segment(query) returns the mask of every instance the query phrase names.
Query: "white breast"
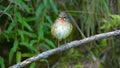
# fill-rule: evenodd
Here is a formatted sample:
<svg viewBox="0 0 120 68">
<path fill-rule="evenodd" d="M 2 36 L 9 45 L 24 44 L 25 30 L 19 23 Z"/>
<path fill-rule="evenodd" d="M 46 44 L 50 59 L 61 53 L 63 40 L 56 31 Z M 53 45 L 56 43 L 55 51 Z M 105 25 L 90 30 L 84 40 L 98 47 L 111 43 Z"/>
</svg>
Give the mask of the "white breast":
<svg viewBox="0 0 120 68">
<path fill-rule="evenodd" d="M 72 30 L 72 25 L 71 24 L 67 22 L 61 23 L 62 22 L 58 22 L 54 24 L 55 29 L 54 29 L 53 33 L 54 32 L 55 37 L 61 40 L 62 39 L 66 39 L 64 38 L 68 37 Z"/>
</svg>

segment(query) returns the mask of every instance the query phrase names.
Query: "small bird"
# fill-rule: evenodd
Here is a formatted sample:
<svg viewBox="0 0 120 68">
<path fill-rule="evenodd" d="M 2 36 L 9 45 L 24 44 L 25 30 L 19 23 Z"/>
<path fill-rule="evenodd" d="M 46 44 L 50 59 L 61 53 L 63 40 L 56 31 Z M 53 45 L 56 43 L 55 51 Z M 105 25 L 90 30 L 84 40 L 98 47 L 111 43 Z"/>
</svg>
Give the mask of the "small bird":
<svg viewBox="0 0 120 68">
<path fill-rule="evenodd" d="M 51 27 L 51 33 L 57 40 L 58 38 L 58 41 L 64 40 L 65 39 L 71 34 L 73 27 L 68 18 L 67 19 L 67 14 L 64 12 L 60 12 L 59 16 L 55 21 L 54 23 Z"/>
</svg>

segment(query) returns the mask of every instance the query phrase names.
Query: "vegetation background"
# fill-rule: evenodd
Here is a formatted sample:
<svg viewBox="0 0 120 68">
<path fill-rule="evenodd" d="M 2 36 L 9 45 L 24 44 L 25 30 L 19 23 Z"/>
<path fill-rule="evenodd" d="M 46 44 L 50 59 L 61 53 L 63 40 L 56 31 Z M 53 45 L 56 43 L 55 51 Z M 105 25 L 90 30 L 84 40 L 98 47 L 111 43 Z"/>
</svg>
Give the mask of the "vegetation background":
<svg viewBox="0 0 120 68">
<path fill-rule="evenodd" d="M 56 40 L 51 36 L 50 29 L 51 25 L 53 24 L 59 13 L 59 11 L 64 11 L 70 13 L 81 30 L 82 33 L 87 37 L 97 34 L 98 34 L 119 29 L 120 27 L 120 0 L 0 0 L 0 30 L 1 28 L 0 35 L 0 64 L 1 68 L 6 68 L 12 65 L 20 62 L 28 58 L 38 54 L 44 51 L 52 49 L 57 47 Z M 73 48 L 68 51 L 66 51 L 64 56 L 60 57 L 59 53 L 51 56 L 49 58 L 45 59 L 39 60 L 36 62 L 34 62 L 26 67 L 24 68 L 46 68 L 50 67 L 63 68 L 90 68 L 88 67 L 95 68 L 120 68 L 120 36 L 116 36 L 111 38 L 99 40 L 100 41 L 96 41 L 86 44 L 82 45 L 76 48 Z M 83 37 L 80 32 L 76 29 L 75 29 L 70 39 L 68 39 L 69 42 L 75 40 L 83 39 Z"/>
</svg>

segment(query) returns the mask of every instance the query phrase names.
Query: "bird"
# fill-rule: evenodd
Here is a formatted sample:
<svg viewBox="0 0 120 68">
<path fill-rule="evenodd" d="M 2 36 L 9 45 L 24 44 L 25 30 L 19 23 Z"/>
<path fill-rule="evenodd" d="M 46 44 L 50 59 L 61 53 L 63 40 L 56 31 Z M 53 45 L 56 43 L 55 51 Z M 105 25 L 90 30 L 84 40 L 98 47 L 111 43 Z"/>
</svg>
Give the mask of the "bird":
<svg viewBox="0 0 120 68">
<path fill-rule="evenodd" d="M 73 29 L 73 27 L 69 20 L 66 12 L 60 12 L 60 13 L 58 17 L 55 21 L 51 27 L 51 33 L 58 41 L 65 40 L 71 33 Z"/>
</svg>

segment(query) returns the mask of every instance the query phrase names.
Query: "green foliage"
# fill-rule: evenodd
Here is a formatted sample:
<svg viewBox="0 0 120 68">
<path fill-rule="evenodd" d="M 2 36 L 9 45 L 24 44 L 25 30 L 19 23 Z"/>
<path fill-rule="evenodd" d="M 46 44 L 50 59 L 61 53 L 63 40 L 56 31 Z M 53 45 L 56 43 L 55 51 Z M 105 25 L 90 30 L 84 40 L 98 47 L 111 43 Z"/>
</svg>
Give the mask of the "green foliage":
<svg viewBox="0 0 120 68">
<path fill-rule="evenodd" d="M 80 62 L 74 66 L 77 68 L 82 68 L 82 64 Z"/>
<path fill-rule="evenodd" d="M 30 25 L 25 21 L 24 22 L 23 18 L 19 12 L 15 14 L 17 15 L 16 16 L 19 23 L 30 31 L 32 31 L 32 29 Z"/>
<path fill-rule="evenodd" d="M 120 23 L 120 15 L 110 14 L 109 14 L 107 19 L 103 18 L 102 21 L 104 24 L 101 28 L 102 29 L 108 30 L 112 29 L 116 29 L 116 27 L 119 27 Z"/>
<path fill-rule="evenodd" d="M 1 68 L 5 68 L 4 60 L 3 57 L 0 56 L 0 64 Z"/>
<path fill-rule="evenodd" d="M 35 62 L 33 62 L 30 66 L 30 68 L 35 68 Z"/>
<path fill-rule="evenodd" d="M 18 40 L 15 39 L 13 45 L 13 46 L 10 51 L 9 56 L 9 61 L 10 65 L 13 59 L 13 57 L 15 53 L 17 50 L 18 44 Z"/>
<path fill-rule="evenodd" d="M 42 21 L 38 26 L 38 39 L 43 40 L 44 36 L 43 23 Z"/>
<path fill-rule="evenodd" d="M 16 54 L 16 60 L 17 58 L 16 62 L 19 63 L 21 62 L 21 56 L 22 58 L 21 53 L 21 52 L 18 51 Z"/>
<path fill-rule="evenodd" d="M 58 14 L 58 12 L 57 8 L 54 3 L 53 0 L 49 0 L 51 6 L 55 13 Z"/>
<path fill-rule="evenodd" d="M 46 0 L 42 1 L 44 2 L 39 1 L 35 1 L 31 2 L 30 0 L 11 0 L 13 1 L 8 1 L 6 2 L 10 5 L 6 6 L 8 7 L 4 6 L 5 1 L 0 1 L 3 2 L 0 6 L 1 12 L 0 17 L 1 21 L 4 16 L 3 15 L 9 16 L 4 18 L 6 19 L 3 19 L 2 23 L 5 23 L 1 26 L 4 27 L 4 28 L 0 37 L 1 43 L 2 41 L 7 39 L 7 43 L 8 45 L 10 41 L 12 43 L 8 46 L 11 46 L 8 59 L 9 59 L 9 64 L 7 65 L 14 63 L 12 62 L 19 63 L 24 58 L 33 56 L 39 54 L 41 51 L 42 53 L 41 46 L 45 47 L 43 48 L 47 50 L 48 50 L 56 47 L 54 43 L 55 42 L 50 39 L 50 28 L 53 23 L 51 16 L 48 15 L 51 15 L 47 12 L 52 8 L 54 13 L 58 14 L 58 10 L 53 0 L 48 1 Z M 1 61 L 0 63 L 2 68 L 4 68 L 5 64 L 4 65 L 4 60 L 1 56 Z M 33 62 L 30 66 L 30 68 L 34 68 L 36 64 L 34 63 Z M 51 6 L 48 5 L 50 4 Z"/>
<path fill-rule="evenodd" d="M 4 51 L 1 51 L 0 62 L 1 68 L 5 68 L 5 66 L 9 66 L 14 64 L 12 63 L 18 63 L 27 58 L 31 57 L 40 53 L 46 50 L 50 50 L 51 49 L 56 48 L 55 39 L 53 39 L 50 33 L 50 29 L 55 19 L 58 14 L 59 13 L 57 12 L 62 10 L 70 13 L 73 17 L 75 21 L 78 25 L 83 33 L 86 37 L 94 35 L 100 33 L 107 32 L 112 30 L 116 30 L 119 28 L 120 22 L 120 16 L 116 14 L 112 14 L 110 10 L 111 7 L 109 6 L 110 0 L 63 0 L 59 1 L 55 0 L 5 0 L 7 1 L 1 0 L 0 3 L 0 28 L 2 28 L 2 32 L 0 36 L 0 47 L 7 48 L 5 53 L 7 53 L 4 55 L 9 55 L 7 59 L 9 64 L 4 63 L 6 58 L 3 58 L 4 54 Z M 117 56 L 120 50 L 119 50 L 117 41 L 120 42 L 115 38 L 109 39 L 103 39 L 96 42 L 92 42 L 89 44 L 85 44 L 86 47 L 83 46 L 79 48 L 80 47 L 71 50 L 73 51 L 68 51 L 65 58 L 61 58 L 62 61 L 65 62 L 70 59 L 77 61 L 74 64 L 76 68 L 78 68 L 82 67 L 82 63 L 89 60 L 86 59 L 92 60 L 93 62 L 92 56 L 89 51 L 91 51 L 94 55 L 94 56 L 100 60 L 101 60 L 104 65 L 100 64 L 101 68 L 108 64 L 109 63 L 113 66 L 111 67 L 117 66 L 115 67 L 120 66 L 120 62 L 120 58 Z M 74 39 L 80 39 L 83 37 L 82 36 L 77 30 L 73 36 Z M 45 62 L 48 68 L 50 64 L 48 59 L 43 59 L 37 62 Z M 32 62 L 34 63 L 30 64 L 30 68 L 35 68 L 40 63 Z M 63 67 L 68 67 L 67 64 L 72 65 L 68 63 L 64 64 L 63 63 Z M 120 5 L 120 1 L 118 0 L 116 5 L 118 6 Z M 120 13 L 120 7 L 117 7 L 118 13 Z M 110 50 L 110 56 L 109 54 L 106 56 L 106 53 L 109 52 Z M 52 60 L 54 61 L 56 57 L 55 55 Z M 109 59 L 109 62 L 105 60 Z M 116 63 L 116 61 L 119 62 L 119 63 Z M 102 59 L 100 58 L 104 58 L 104 60 Z M 107 57 L 107 59 L 105 58 L 104 57 Z M 113 65 L 111 64 L 114 63 Z"/>
<path fill-rule="evenodd" d="M 42 10 L 43 10 L 44 6 L 43 4 L 40 4 L 36 11 L 36 17 L 38 18 Z"/>
</svg>

